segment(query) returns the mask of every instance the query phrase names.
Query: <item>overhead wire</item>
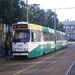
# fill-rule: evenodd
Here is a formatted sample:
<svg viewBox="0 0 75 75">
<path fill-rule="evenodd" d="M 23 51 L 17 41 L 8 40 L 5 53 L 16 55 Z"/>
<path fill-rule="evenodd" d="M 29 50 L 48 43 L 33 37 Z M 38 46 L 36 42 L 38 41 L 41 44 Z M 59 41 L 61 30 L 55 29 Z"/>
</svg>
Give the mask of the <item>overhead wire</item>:
<svg viewBox="0 0 75 75">
<path fill-rule="evenodd" d="M 72 7 L 71 9 L 67 0 L 66 1 L 66 2 L 68 6 L 68 7 L 73 14 Z"/>
</svg>

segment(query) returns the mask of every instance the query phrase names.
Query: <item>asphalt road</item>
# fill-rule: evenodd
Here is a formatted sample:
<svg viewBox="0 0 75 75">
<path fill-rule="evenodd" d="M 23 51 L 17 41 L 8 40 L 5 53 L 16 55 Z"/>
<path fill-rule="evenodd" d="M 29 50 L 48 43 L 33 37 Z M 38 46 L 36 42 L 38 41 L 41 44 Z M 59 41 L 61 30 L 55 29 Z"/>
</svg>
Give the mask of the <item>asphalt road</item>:
<svg viewBox="0 0 75 75">
<path fill-rule="evenodd" d="M 0 63 L 0 75 L 75 75 L 75 70 L 74 72 L 75 68 L 74 70 L 75 66 L 74 67 L 75 54 L 75 43 L 69 43 L 68 47 L 64 49 L 59 50 L 48 54 L 37 58 L 29 59 L 22 57 L 24 58 L 17 59 L 17 60 L 12 58 L 9 60 L 4 61 Z"/>
</svg>

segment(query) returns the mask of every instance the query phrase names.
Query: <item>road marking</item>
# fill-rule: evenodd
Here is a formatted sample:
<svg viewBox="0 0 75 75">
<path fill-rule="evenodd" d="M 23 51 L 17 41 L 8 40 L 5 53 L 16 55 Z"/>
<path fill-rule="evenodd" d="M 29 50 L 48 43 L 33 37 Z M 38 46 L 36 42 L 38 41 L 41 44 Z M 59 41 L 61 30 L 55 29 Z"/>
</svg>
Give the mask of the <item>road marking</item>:
<svg viewBox="0 0 75 75">
<path fill-rule="evenodd" d="M 66 48 L 64 51 L 62 50 L 61 52 L 57 53 L 56 54 L 49 57 L 41 61 L 36 63 L 36 64 L 30 66 L 17 72 L 13 75 L 17 75 L 26 70 L 42 62 L 48 59 L 57 55 L 65 51 L 65 50 L 67 50 Z M 73 51 L 75 49 L 74 47 Z M 71 51 L 72 51 L 72 50 L 71 49 Z M 54 62 L 53 61 L 53 63 L 54 63 Z"/>
<path fill-rule="evenodd" d="M 75 60 L 74 60 L 68 69 L 64 75 L 68 75 L 68 74 L 73 66 L 75 62 Z"/>
</svg>

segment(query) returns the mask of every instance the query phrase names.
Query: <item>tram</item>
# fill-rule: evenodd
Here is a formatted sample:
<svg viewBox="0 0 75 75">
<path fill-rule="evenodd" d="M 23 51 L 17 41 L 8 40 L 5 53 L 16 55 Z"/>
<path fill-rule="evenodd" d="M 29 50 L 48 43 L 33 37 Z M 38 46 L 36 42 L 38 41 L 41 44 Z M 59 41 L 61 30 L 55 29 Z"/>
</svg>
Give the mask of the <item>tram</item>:
<svg viewBox="0 0 75 75">
<path fill-rule="evenodd" d="M 17 22 L 19 23 L 12 24 L 12 53 L 14 58 L 16 57 L 23 56 L 27 56 L 28 58 L 32 58 L 44 55 L 45 54 L 52 52 L 56 50 L 59 50 L 63 48 L 67 47 L 67 40 L 66 33 L 56 30 L 46 27 L 34 24 L 29 24 L 26 22 Z"/>
</svg>

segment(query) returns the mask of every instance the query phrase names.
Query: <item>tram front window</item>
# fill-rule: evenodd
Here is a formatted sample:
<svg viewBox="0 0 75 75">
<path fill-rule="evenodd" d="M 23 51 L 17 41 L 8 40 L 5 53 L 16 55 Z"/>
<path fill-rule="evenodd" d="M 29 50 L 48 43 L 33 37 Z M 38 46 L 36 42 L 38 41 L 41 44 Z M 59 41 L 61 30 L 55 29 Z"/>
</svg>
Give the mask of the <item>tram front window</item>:
<svg viewBox="0 0 75 75">
<path fill-rule="evenodd" d="M 14 32 L 13 30 L 13 34 L 12 41 L 15 42 L 29 42 L 30 40 L 30 34 L 29 30 L 15 30 Z"/>
</svg>

